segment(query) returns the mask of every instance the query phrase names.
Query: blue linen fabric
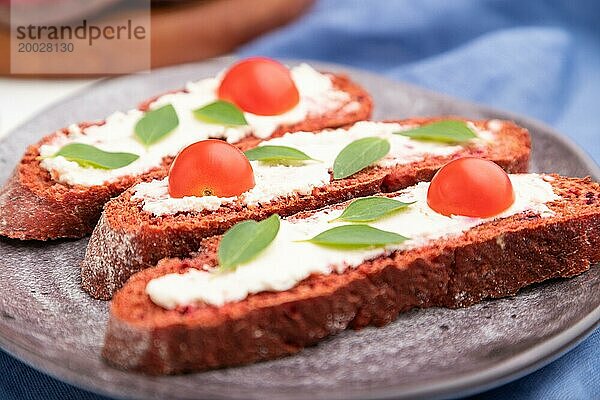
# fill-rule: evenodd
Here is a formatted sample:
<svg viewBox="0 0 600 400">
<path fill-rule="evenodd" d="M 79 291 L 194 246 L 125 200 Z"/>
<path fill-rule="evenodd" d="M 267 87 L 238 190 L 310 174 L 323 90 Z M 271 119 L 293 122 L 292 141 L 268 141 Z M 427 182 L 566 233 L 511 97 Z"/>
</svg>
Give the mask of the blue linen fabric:
<svg viewBox="0 0 600 400">
<path fill-rule="evenodd" d="M 240 55 L 262 55 L 283 58 L 312 59 L 339 63 L 373 71 L 398 80 L 406 81 L 444 93 L 527 115 L 544 121 L 568 135 L 584 148 L 598 162 L 600 158 L 600 115 L 598 103 L 600 90 L 600 2 L 593 0 L 518 1 L 514 0 L 419 0 L 322 0 L 302 20 L 264 36 L 240 50 Z"/>
<path fill-rule="evenodd" d="M 321 0 L 304 17 L 290 25 L 262 37 L 240 49 L 239 56 L 262 55 L 283 58 L 312 59 L 339 63 L 374 71 L 394 79 L 406 81 L 448 94 L 538 118 L 568 135 L 591 155 L 596 161 L 600 161 L 600 29 L 600 1 L 559 0 L 549 1 L 469 0 Z M 545 367 L 525 377 L 496 389 L 471 397 L 478 399 L 585 399 L 600 398 L 600 329 L 567 354 Z M 101 400 L 106 398 L 75 388 L 35 371 L 0 350 L 0 399 L 86 399 Z"/>
</svg>

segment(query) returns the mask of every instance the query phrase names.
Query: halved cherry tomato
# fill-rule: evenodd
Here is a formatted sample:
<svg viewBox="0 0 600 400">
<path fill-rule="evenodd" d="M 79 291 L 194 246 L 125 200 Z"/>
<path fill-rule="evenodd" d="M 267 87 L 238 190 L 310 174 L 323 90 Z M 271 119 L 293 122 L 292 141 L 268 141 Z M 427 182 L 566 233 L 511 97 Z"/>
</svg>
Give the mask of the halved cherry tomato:
<svg viewBox="0 0 600 400">
<path fill-rule="evenodd" d="M 210 139 L 195 143 L 183 149 L 176 157 L 170 169 L 168 180 L 169 184 L 169 193 L 171 197 L 178 198 L 189 196 L 205 196 L 210 195 L 222 197 L 231 197 L 239 195 L 255 186 L 253 170 L 247 158 L 239 149 L 224 141 L 215 139 Z"/>
<path fill-rule="evenodd" d="M 260 57 L 246 59 L 233 65 L 225 74 L 218 90 L 218 98 L 228 100 L 247 112 L 259 115 L 277 115 L 288 111 L 299 103 L 299 93 L 287 67 L 272 59 Z"/>
<path fill-rule="evenodd" d="M 487 160 L 467 157 L 451 161 L 439 170 L 432 180 L 428 190 L 427 199 L 428 204 L 433 210 L 446 216 L 455 215 L 484 218 L 496 215 L 507 209 L 513 204 L 515 197 L 511 181 L 506 172 L 495 163 Z"/>
</svg>

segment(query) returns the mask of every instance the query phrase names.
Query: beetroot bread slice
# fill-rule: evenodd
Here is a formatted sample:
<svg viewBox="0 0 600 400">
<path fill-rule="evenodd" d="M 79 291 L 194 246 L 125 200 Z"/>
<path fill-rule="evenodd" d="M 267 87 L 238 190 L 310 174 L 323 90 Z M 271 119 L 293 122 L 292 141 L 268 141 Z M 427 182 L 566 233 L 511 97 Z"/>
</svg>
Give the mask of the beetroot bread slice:
<svg viewBox="0 0 600 400">
<path fill-rule="evenodd" d="M 164 158 L 162 164 L 141 175 L 124 177 L 114 182 L 99 186 L 68 185 L 54 180 L 49 172 L 40 166 L 40 146 L 50 143 L 57 135 L 68 133 L 66 128 L 43 138 L 36 144 L 29 147 L 10 178 L 0 190 L 0 236 L 24 240 L 47 240 L 61 238 L 79 238 L 91 233 L 100 216 L 104 204 L 111 198 L 118 195 L 138 181 L 165 177 L 173 157 Z M 303 130 L 309 131 L 346 125 L 359 120 L 369 118 L 372 108 L 372 99 L 365 90 L 345 76 L 331 74 L 334 89 L 346 92 L 349 96 L 349 103 L 355 102 L 358 106 L 330 111 L 295 124 L 279 126 L 270 137 L 276 137 L 288 132 Z M 262 140 L 253 136 L 247 136 L 235 144 L 244 150 L 255 146 Z M 146 111 L 156 97 L 143 103 L 138 107 L 142 111 Z M 84 123 L 78 125 L 82 129 L 94 125 L 103 125 L 102 121 L 94 123 Z"/>
<path fill-rule="evenodd" d="M 200 269 L 215 265 L 219 237 L 205 239 L 200 254 L 190 259 L 166 259 L 157 266 L 134 275 L 112 300 L 103 356 L 110 364 L 119 368 L 153 374 L 173 374 L 238 365 L 290 355 L 348 327 L 358 329 L 369 325 L 382 326 L 394 320 L 399 313 L 416 307 L 421 308 L 439 306 L 452 308 L 465 307 L 486 299 L 515 295 L 522 287 L 552 278 L 569 277 L 582 273 L 600 260 L 600 185 L 588 179 L 555 177 L 551 186 L 560 199 L 546 204 L 555 215 L 546 217 L 524 212 L 478 225 L 462 234 L 435 241 L 421 247 L 377 257 L 339 274 L 324 275 L 314 274 L 288 291 L 252 294 L 240 301 L 227 303 L 220 307 L 200 303 L 168 310 L 154 304 L 144 290 L 150 280 L 171 273 L 182 273 L 192 268 Z M 293 218 L 307 217 L 313 213 L 303 213 Z M 285 259 L 280 266 L 285 269 Z"/>
<path fill-rule="evenodd" d="M 477 156 L 492 160 L 511 173 L 526 172 L 530 153 L 530 139 L 527 131 L 511 122 L 503 122 L 502 128 L 498 133 L 496 142 L 483 148 L 477 147 L 467 147 L 450 156 L 432 156 L 418 162 L 387 167 L 371 167 L 345 179 L 332 181 L 329 185 L 314 189 L 310 195 L 295 195 L 255 207 L 248 207 L 241 204 L 232 204 L 220 207 L 217 211 L 190 212 L 157 216 L 142 210 L 138 201 L 132 199 L 133 191 L 129 190 L 108 203 L 90 240 L 81 268 L 82 286 L 93 298 L 110 299 L 132 274 L 155 265 L 161 259 L 167 257 L 185 257 L 197 250 L 203 238 L 222 233 L 239 221 L 250 219 L 261 220 L 275 213 L 284 216 L 307 210 L 312 210 L 353 198 L 381 192 L 389 192 L 401 189 L 422 181 L 428 181 L 439 168 L 452 159 L 467 156 Z M 397 122 L 419 126 L 442 118 L 415 118 Z M 488 121 L 477 121 L 476 126 L 487 127 Z"/>
</svg>

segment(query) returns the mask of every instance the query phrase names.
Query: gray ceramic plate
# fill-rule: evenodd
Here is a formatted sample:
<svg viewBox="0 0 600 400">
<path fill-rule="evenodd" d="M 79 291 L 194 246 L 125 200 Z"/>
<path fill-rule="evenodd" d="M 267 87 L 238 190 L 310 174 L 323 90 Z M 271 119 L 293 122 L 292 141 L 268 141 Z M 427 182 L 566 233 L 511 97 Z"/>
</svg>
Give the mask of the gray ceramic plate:
<svg viewBox="0 0 600 400">
<path fill-rule="evenodd" d="M 513 298 L 491 301 L 462 310 L 430 309 L 403 313 L 397 321 L 385 327 L 346 332 L 292 357 L 243 367 L 175 377 L 150 377 L 119 371 L 106 366 L 99 357 L 107 315 L 107 303 L 91 300 L 79 287 L 78 264 L 83 255 L 87 239 L 76 241 L 59 241 L 46 244 L 0 240 L 0 344 L 5 350 L 36 368 L 62 380 L 96 392 L 126 398 L 161 398 L 180 399 L 203 398 L 412 398 L 416 396 L 440 397 L 471 393 L 489 388 L 520 376 L 547 363 L 580 341 L 596 326 L 600 316 L 600 299 L 597 295 L 600 282 L 600 267 L 574 279 L 557 281 L 529 288 Z M 44 135 L 73 121 L 101 118 L 116 109 L 126 109 L 136 105 L 136 101 L 181 85 L 184 81 L 210 76 L 228 64 L 230 59 L 159 70 L 149 75 L 129 76 L 106 81 L 48 109 L 8 136 L 0 145 L 0 182 L 4 182 L 26 146 Z M 463 102 L 363 72 L 348 70 L 351 76 L 372 92 L 376 105 L 374 118 L 398 118 L 416 115 L 455 114 L 478 118 L 510 118 L 531 129 L 534 145 L 532 170 L 551 171 L 568 175 L 600 177 L 599 168 L 571 143 L 538 122 Z M 343 70 L 332 65 L 319 65 L 328 70 Z"/>
</svg>

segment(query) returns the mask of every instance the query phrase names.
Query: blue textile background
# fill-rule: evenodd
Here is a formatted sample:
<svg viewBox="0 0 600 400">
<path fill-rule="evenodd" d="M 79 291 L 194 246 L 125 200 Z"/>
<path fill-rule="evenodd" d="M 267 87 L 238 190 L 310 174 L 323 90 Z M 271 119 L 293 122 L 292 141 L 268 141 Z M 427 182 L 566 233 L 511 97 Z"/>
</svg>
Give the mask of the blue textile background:
<svg viewBox="0 0 600 400">
<path fill-rule="evenodd" d="M 283 58 L 304 58 L 341 63 L 381 73 L 391 78 L 410 82 L 438 91 L 538 118 L 570 136 L 599 163 L 600 155 L 600 2 L 569 0 L 538 1 L 494 0 L 322 0 L 301 20 L 257 40 L 241 49 L 240 55 L 264 55 Z M 480 399 L 600 399 L 600 329 L 591 337 L 563 357 L 535 373 L 499 388 L 474 397 Z M 52 379 L 28 367 L 0 351 L 0 399 L 12 400 L 21 399 L 106 399 Z"/>
<path fill-rule="evenodd" d="M 516 0 L 367 0 L 321 0 L 304 19 L 265 36 L 241 49 L 240 55 L 263 55 L 282 58 L 303 58 L 335 62 L 374 71 L 394 79 L 406 81 L 441 92 L 538 118 L 567 134 L 583 147 L 599 162 L 600 154 L 600 2 L 593 0 L 520 1 Z"/>
</svg>

